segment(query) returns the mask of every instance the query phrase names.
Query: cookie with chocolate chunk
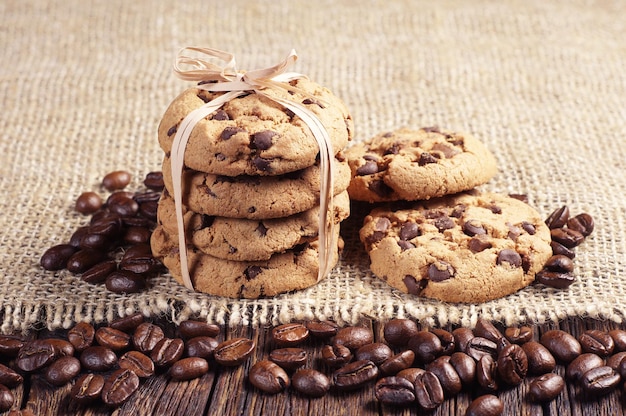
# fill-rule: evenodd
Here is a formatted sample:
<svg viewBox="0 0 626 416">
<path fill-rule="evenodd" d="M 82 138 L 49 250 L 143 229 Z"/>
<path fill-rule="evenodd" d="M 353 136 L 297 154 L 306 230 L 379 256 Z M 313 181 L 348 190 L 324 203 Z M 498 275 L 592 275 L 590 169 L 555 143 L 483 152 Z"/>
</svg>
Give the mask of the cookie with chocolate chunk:
<svg viewBox="0 0 626 416">
<path fill-rule="evenodd" d="M 234 177 L 216 175 L 190 170 L 183 171 L 183 202 L 191 211 L 201 214 L 233 218 L 264 219 L 285 217 L 311 209 L 319 204 L 320 190 L 320 166 L 316 164 L 302 170 L 278 176 L 247 176 L 243 175 Z M 333 196 L 346 190 L 350 181 L 350 168 L 338 153 L 332 163 L 334 179 Z M 163 175 L 165 187 L 172 196 L 173 187 L 170 160 L 165 158 L 163 164 Z"/>
<path fill-rule="evenodd" d="M 241 261 L 250 261 L 267 260 L 276 253 L 280 253 L 304 243 L 314 241 L 318 236 L 319 205 L 312 209 L 283 218 L 256 220 L 242 219 L 203 215 L 188 211 L 184 213 L 185 228 L 187 232 L 187 241 L 204 253 L 222 259 Z M 166 191 L 160 200 L 158 210 L 158 224 L 162 226 L 169 235 L 178 235 L 174 199 Z M 333 198 L 333 221 L 337 224 L 346 219 L 350 212 L 350 200 L 346 190 Z"/>
<path fill-rule="evenodd" d="M 378 135 L 367 141 L 355 144 L 344 151 L 351 169 L 352 180 L 348 189 L 351 198 L 355 200 L 374 202 L 405 200 L 423 200 L 469 190 L 487 182 L 497 173 L 495 158 L 483 143 L 470 135 L 434 128 L 424 128 L 419 130 L 402 129 Z"/>
<path fill-rule="evenodd" d="M 268 297 L 309 287 L 317 283 L 319 266 L 318 241 L 316 240 L 295 247 L 282 253 L 278 253 L 263 261 L 236 261 L 220 259 L 201 252 L 198 248 L 189 245 L 187 252 L 190 276 L 195 290 L 213 295 L 235 298 L 253 298 Z M 175 236 L 170 236 L 162 226 L 157 226 L 151 238 L 151 245 L 153 253 L 169 270 L 171 274 L 179 283 L 183 284 L 178 246 Z M 339 252 L 343 247 L 343 242 L 338 236 L 338 227 L 336 227 L 337 246 L 333 248 L 333 257 L 330 262 L 334 266 L 338 260 Z"/>
<path fill-rule="evenodd" d="M 279 175 L 303 169 L 315 163 L 319 150 L 318 144 L 308 126 L 297 116 L 280 104 L 261 94 L 251 93 L 228 102 L 206 118 L 198 122 L 191 133 L 184 156 L 184 164 L 191 169 L 217 175 L 233 176 L 244 175 Z M 263 90 L 263 94 L 293 101 L 303 105 L 317 116 L 328 132 L 334 152 L 342 150 L 353 137 L 353 121 L 344 103 L 329 90 L 307 79 L 303 78 L 291 82 L 287 90 L 276 88 Z M 191 88 L 180 94 L 169 106 L 163 116 L 158 129 L 159 143 L 166 155 L 170 154 L 174 138 L 181 121 L 190 113 L 222 94 L 208 92 L 198 88 Z"/>
<path fill-rule="evenodd" d="M 552 254 L 550 232 L 537 211 L 520 200 L 499 194 L 474 191 L 425 201 L 397 203 L 395 207 L 390 206 L 375 208 L 365 219 L 359 235 L 371 259 L 371 269 L 375 275 L 401 291 L 424 297 L 450 302 L 477 303 L 499 298 L 517 291 L 530 284 Z"/>
</svg>

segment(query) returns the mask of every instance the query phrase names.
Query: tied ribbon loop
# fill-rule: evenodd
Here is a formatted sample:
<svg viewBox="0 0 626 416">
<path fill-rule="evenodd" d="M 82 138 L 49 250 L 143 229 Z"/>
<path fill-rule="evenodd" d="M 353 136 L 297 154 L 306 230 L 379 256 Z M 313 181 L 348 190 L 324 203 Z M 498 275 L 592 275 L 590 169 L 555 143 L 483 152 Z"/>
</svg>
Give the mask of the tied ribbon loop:
<svg viewBox="0 0 626 416">
<path fill-rule="evenodd" d="M 283 61 L 271 67 L 253 70 L 244 73 L 237 70 L 234 54 L 211 48 L 188 47 L 180 51 L 174 63 L 174 72 L 180 79 L 202 83 L 197 88 L 212 92 L 223 92 L 225 93 L 189 113 L 180 123 L 173 141 L 170 158 L 177 226 L 182 283 L 190 290 L 194 288 L 189 272 L 183 215 L 182 192 L 182 174 L 184 166 L 184 153 L 191 133 L 196 124 L 231 100 L 251 92 L 260 94 L 286 107 L 305 122 L 316 140 L 320 151 L 320 202 L 318 223 L 319 259 L 318 281 L 328 274 L 332 266 L 333 251 L 336 246 L 335 224 L 333 218 L 329 218 L 329 212 L 333 214 L 333 187 L 332 162 L 334 154 L 328 132 L 315 114 L 302 105 L 293 101 L 264 93 L 264 90 L 297 90 L 287 82 L 305 77 L 301 74 L 286 71 L 298 58 L 294 49 Z M 226 62 L 225 66 L 220 66 L 204 59 L 190 57 L 183 54 L 188 50 Z M 184 66 L 191 67 L 185 70 Z"/>
</svg>

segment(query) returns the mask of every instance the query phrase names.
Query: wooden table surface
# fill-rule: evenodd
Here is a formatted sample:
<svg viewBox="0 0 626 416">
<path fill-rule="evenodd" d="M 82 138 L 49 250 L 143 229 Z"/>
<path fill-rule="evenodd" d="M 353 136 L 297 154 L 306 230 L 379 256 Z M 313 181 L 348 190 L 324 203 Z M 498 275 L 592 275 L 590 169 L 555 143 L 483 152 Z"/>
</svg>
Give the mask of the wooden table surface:
<svg viewBox="0 0 626 416">
<path fill-rule="evenodd" d="M 171 381 L 165 373 L 142 382 L 138 391 L 121 408 L 113 409 L 101 407 L 82 407 L 70 402 L 69 395 L 71 384 L 56 389 L 50 385 L 39 375 L 28 376 L 23 385 L 14 389 L 17 404 L 39 415 L 182 415 L 188 416 L 203 415 L 414 415 L 426 414 L 415 406 L 396 408 L 380 404 L 375 398 L 373 384 L 358 391 L 345 393 L 331 390 L 325 397 L 310 399 L 290 389 L 279 394 L 271 395 L 259 392 L 247 380 L 247 373 L 250 366 L 259 359 L 267 357 L 270 350 L 269 328 L 238 327 L 229 329 L 225 327 L 217 339 L 224 339 L 241 336 L 256 339 L 257 347 L 251 358 L 245 365 L 234 368 L 223 368 L 213 365 L 209 373 L 196 380 L 180 382 Z M 504 415 L 548 415 L 557 416 L 580 415 L 624 415 L 626 406 L 626 396 L 623 383 L 612 393 L 592 400 L 584 398 L 579 387 L 569 383 L 557 399 L 545 405 L 531 404 L 526 397 L 530 380 L 528 377 L 522 385 L 498 392 L 505 406 Z M 586 329 L 625 329 L 626 325 L 588 319 L 570 318 L 559 323 L 534 326 L 536 340 L 546 330 L 560 328 L 576 336 Z M 426 415 L 464 415 L 467 407 L 477 391 L 464 391 L 457 396 L 446 400 L 441 407 Z M 308 366 L 320 369 L 316 363 L 324 340 L 309 339 L 305 346 L 310 356 Z M 362 325 L 370 326 L 378 339 L 382 339 L 383 324 L 365 320 Z M 64 334 L 41 331 L 31 336 L 48 337 Z M 172 324 L 165 324 L 166 335 L 173 336 L 175 329 Z M 559 364 L 555 371 L 563 376 L 566 368 Z M 444 327 L 450 331 L 454 327 Z"/>
</svg>

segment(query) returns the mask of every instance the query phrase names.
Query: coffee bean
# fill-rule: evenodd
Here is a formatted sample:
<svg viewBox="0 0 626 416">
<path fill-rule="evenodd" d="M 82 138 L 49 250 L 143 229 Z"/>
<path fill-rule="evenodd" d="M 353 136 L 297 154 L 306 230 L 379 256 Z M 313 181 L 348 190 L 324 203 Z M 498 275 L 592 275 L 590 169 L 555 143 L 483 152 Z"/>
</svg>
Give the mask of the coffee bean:
<svg viewBox="0 0 626 416">
<path fill-rule="evenodd" d="M 131 174 L 129 172 L 122 170 L 111 172 L 104 176 L 102 182 L 102 186 L 109 191 L 112 191 L 125 188 L 130 182 L 131 178 Z"/>
<path fill-rule="evenodd" d="M 529 342 L 522 344 L 521 347 L 526 354 L 528 362 L 528 374 L 541 375 L 553 371 L 556 366 L 556 360 L 550 351 L 540 343 L 535 341 L 529 341 Z"/>
<path fill-rule="evenodd" d="M 321 351 L 322 359 L 329 367 L 339 367 L 344 365 L 351 361 L 353 357 L 353 355 L 349 348 L 348 348 L 343 345 L 337 345 L 333 344 L 324 346 Z"/>
<path fill-rule="evenodd" d="M 181 358 L 184 352 L 184 348 L 185 348 L 183 340 L 179 338 L 162 338 L 151 351 L 150 357 L 156 366 L 161 367 L 166 367 L 170 366 Z"/>
<path fill-rule="evenodd" d="M 599 356 L 595 354 L 591 353 L 584 353 L 577 357 L 573 360 L 567 365 L 565 374 L 567 379 L 575 381 L 579 381 L 584 373 L 592 369 L 599 367 L 604 366 L 604 360 Z"/>
<path fill-rule="evenodd" d="M 74 384 L 71 390 L 70 394 L 73 400 L 79 403 L 89 403 L 94 401 L 100 397 L 105 383 L 104 377 L 99 374 L 87 373 L 79 377 Z"/>
<path fill-rule="evenodd" d="M 617 387 L 621 380 L 620 374 L 608 366 L 600 366 L 592 369 L 583 374 L 580 379 L 580 385 L 585 392 L 592 395 L 603 395 L 608 393 Z"/>
<path fill-rule="evenodd" d="M 575 230 L 566 228 L 551 229 L 551 238 L 555 241 L 570 249 L 575 247 L 579 245 L 583 242 L 585 237 L 579 232 Z"/>
<path fill-rule="evenodd" d="M 185 344 L 185 355 L 191 357 L 199 357 L 207 359 L 213 358 L 214 352 L 217 347 L 219 343 L 215 338 L 207 336 L 200 336 L 189 339 Z"/>
<path fill-rule="evenodd" d="M 456 347 L 454 337 L 452 333 L 446 330 L 438 328 L 431 328 L 430 331 L 437 336 L 440 340 L 442 347 L 442 355 L 451 355 L 455 351 Z"/>
<path fill-rule="evenodd" d="M 345 365 L 334 372 L 332 377 L 333 383 L 337 389 L 342 391 L 358 389 L 369 383 L 377 378 L 379 371 L 377 367 L 373 362 L 366 360 L 359 360 Z"/>
<path fill-rule="evenodd" d="M 390 345 L 399 347 L 406 346 L 411 337 L 419 332 L 416 322 L 409 319 L 401 318 L 403 319 L 398 318 L 392 319 L 387 322 L 384 327 L 384 338 Z"/>
<path fill-rule="evenodd" d="M 97 330 L 95 334 L 95 338 L 99 345 L 109 348 L 114 351 L 118 351 L 126 349 L 130 345 L 131 341 L 130 335 L 120 330 L 109 327 L 102 327 Z"/>
<path fill-rule="evenodd" d="M 179 360 L 172 365 L 169 370 L 170 377 L 174 380 L 179 381 L 189 380 L 201 377 L 209 371 L 209 364 L 204 358 L 196 357 L 188 357 Z"/>
<path fill-rule="evenodd" d="M 575 276 L 570 273 L 566 273 L 554 272 L 544 269 L 535 274 L 535 278 L 537 282 L 545 285 L 546 286 L 558 289 L 564 289 L 572 285 L 576 279 L 575 280 Z"/>
<path fill-rule="evenodd" d="M 145 277 L 141 274 L 126 270 L 118 270 L 110 274 L 106 277 L 105 284 L 106 288 L 111 292 L 119 294 L 138 293 L 145 289 L 146 285 L 147 285 Z"/>
<path fill-rule="evenodd" d="M 281 367 L 287 370 L 294 370 L 301 367 L 306 363 L 308 355 L 305 349 L 300 348 L 288 347 L 284 348 L 276 349 L 270 352 L 269 359 L 277 364 Z"/>
<path fill-rule="evenodd" d="M 463 352 L 467 351 L 467 346 L 472 338 L 476 337 L 475 336 L 470 328 L 460 327 L 453 330 L 452 333 L 454 338 L 456 351 Z"/>
<path fill-rule="evenodd" d="M 309 337 L 309 331 L 304 324 L 297 323 L 289 323 L 274 327 L 271 332 L 272 339 L 277 346 L 287 347 L 299 345 Z"/>
<path fill-rule="evenodd" d="M 131 245 L 136 244 L 148 244 L 152 233 L 150 230 L 145 227 L 135 226 L 131 226 L 126 229 L 123 238 L 124 242 Z"/>
<path fill-rule="evenodd" d="M 235 338 L 224 341 L 219 344 L 214 351 L 214 359 L 220 364 L 226 366 L 236 366 L 240 365 L 248 359 L 256 347 L 256 343 L 250 339 L 241 337 L 239 338 Z"/>
<path fill-rule="evenodd" d="M 81 352 L 88 347 L 92 345 L 95 337 L 95 331 L 94 327 L 90 324 L 86 322 L 79 322 L 73 327 L 69 330 L 67 336 L 69 341 L 73 346 L 76 351 Z"/>
<path fill-rule="evenodd" d="M 373 362 L 378 366 L 391 357 L 393 353 L 390 347 L 383 343 L 375 342 L 376 343 L 367 344 L 356 350 L 355 357 L 356 360 L 369 360 Z"/>
<path fill-rule="evenodd" d="M 310 321 L 305 324 L 311 335 L 317 338 L 324 339 L 328 339 L 336 335 L 338 331 L 339 327 L 335 322 L 329 321 L 320 321 L 322 322 L 314 321 Z"/>
<path fill-rule="evenodd" d="M 165 336 L 162 328 L 152 323 L 144 322 L 137 326 L 132 335 L 132 342 L 136 349 L 145 354 L 149 354 L 154 348 Z"/>
<path fill-rule="evenodd" d="M 15 402 L 15 398 L 13 394 L 10 389 L 6 386 L 0 384 L 0 412 L 4 412 L 10 410 L 13 406 Z"/>
<path fill-rule="evenodd" d="M 80 246 L 80 241 L 82 240 L 83 236 L 87 234 L 89 230 L 89 226 L 83 226 L 78 228 L 73 232 L 73 233 L 70 238 L 69 245 L 73 246 L 74 247 L 78 250 Z"/>
<path fill-rule="evenodd" d="M 117 270 L 117 262 L 114 260 L 106 260 L 108 261 L 101 262 L 93 266 L 87 270 L 81 275 L 81 279 L 87 283 L 96 284 L 105 282 L 107 277 L 111 274 Z"/>
<path fill-rule="evenodd" d="M 21 375 L 11 368 L 5 365 L 0 363 L 0 384 L 10 388 L 14 388 L 23 383 L 23 376 Z"/>
<path fill-rule="evenodd" d="M 143 182 L 146 187 L 153 190 L 160 191 L 164 189 L 163 173 L 160 171 L 156 171 L 147 173 Z"/>
<path fill-rule="evenodd" d="M 564 255 L 557 254 L 550 257 L 545 263 L 544 268 L 548 270 L 553 272 L 568 273 L 573 271 L 574 267 L 573 261 L 568 257 Z"/>
<path fill-rule="evenodd" d="M 118 407 L 124 403 L 135 393 L 139 386 L 139 377 L 132 371 L 128 369 L 118 369 L 112 373 L 106 378 L 105 383 L 102 389 L 101 398 L 105 405 Z"/>
<path fill-rule="evenodd" d="M 604 331 L 591 329 L 593 330 L 585 330 L 577 339 L 581 345 L 582 351 L 596 354 L 602 357 L 606 357 L 612 354 L 614 349 L 614 341 L 610 334 Z"/>
<path fill-rule="evenodd" d="M 518 344 L 509 344 L 498 354 L 497 365 L 498 373 L 501 379 L 506 383 L 510 385 L 517 385 L 521 383 L 526 376 L 528 371 L 528 361 L 527 356 L 523 349 Z"/>
<path fill-rule="evenodd" d="M 569 217 L 569 208 L 566 206 L 562 206 L 562 207 L 555 209 L 548 217 L 545 222 L 548 228 L 552 229 L 561 228 L 565 226 Z"/>
<path fill-rule="evenodd" d="M 142 324 L 145 320 L 143 315 L 139 312 L 126 316 L 118 318 L 110 322 L 109 326 L 114 329 L 129 333 L 130 332 L 134 332 L 137 327 Z"/>
<path fill-rule="evenodd" d="M 58 244 L 47 249 L 41 257 L 40 262 L 41 267 L 49 271 L 61 270 L 66 268 L 69 260 L 78 250 L 78 248 L 69 244 Z"/>
<path fill-rule="evenodd" d="M 504 336 L 512 343 L 518 344 L 522 344 L 531 341 L 533 337 L 533 331 L 531 327 L 525 326 L 519 327 L 509 327 L 505 329 Z"/>
<path fill-rule="evenodd" d="M 551 243 L 550 244 L 554 255 L 564 255 L 569 258 L 574 260 L 575 256 L 575 252 L 574 251 L 555 241 L 551 241 Z"/>
<path fill-rule="evenodd" d="M 291 384 L 294 389 L 304 395 L 317 398 L 325 395 L 330 389 L 331 384 L 329 379 L 325 374 L 313 369 L 301 369 L 296 371 L 292 377 Z"/>
<path fill-rule="evenodd" d="M 333 340 L 333 344 L 338 345 L 343 345 L 353 351 L 355 351 L 364 345 L 374 342 L 374 336 L 372 331 L 368 328 L 357 326 L 350 326 L 339 329 Z"/>
<path fill-rule="evenodd" d="M 438 377 L 430 371 L 423 371 L 418 374 L 414 382 L 415 395 L 419 406 L 425 410 L 434 410 L 442 404 L 444 400 L 444 392 Z"/>
<path fill-rule="evenodd" d="M 16 359 L 16 364 L 19 369 L 25 372 L 34 372 L 52 363 L 56 357 L 55 350 L 52 344 L 38 340 L 33 340 L 25 344 L 20 350 Z"/>
<path fill-rule="evenodd" d="M 88 232 L 88 233 L 84 235 L 80 241 L 79 245 L 81 249 L 92 249 L 104 251 L 108 251 L 108 247 L 109 247 L 111 243 L 111 239 L 107 235 L 101 234 L 93 234 Z"/>
<path fill-rule="evenodd" d="M 480 337 L 487 339 L 496 343 L 503 337 L 502 333 L 497 329 L 493 323 L 479 317 L 473 330 L 474 335 Z"/>
<path fill-rule="evenodd" d="M 548 373 L 534 379 L 529 386 L 528 396 L 531 401 L 536 402 L 548 402 L 553 400 L 564 390 L 565 383 L 562 377 L 555 373 Z"/>
<path fill-rule="evenodd" d="M 143 378 L 151 377 L 155 372 L 154 362 L 146 355 L 138 351 L 133 350 L 125 352 L 119 359 L 118 362 L 119 368 L 132 370 L 138 377 Z"/>
<path fill-rule="evenodd" d="M 81 249 L 75 252 L 68 260 L 66 266 L 67 270 L 73 273 L 82 273 L 94 266 L 106 258 L 106 253 L 99 250 L 89 249 Z"/>
<path fill-rule="evenodd" d="M 379 379 L 375 385 L 375 396 L 380 402 L 395 406 L 403 406 L 413 403 L 416 399 L 413 384 L 404 378 L 391 376 Z"/>
<path fill-rule="evenodd" d="M 467 344 L 466 348 L 464 352 L 477 361 L 481 360 L 481 357 L 485 355 L 489 355 L 496 358 L 498 352 L 498 348 L 496 343 L 492 341 L 482 337 L 473 337 Z"/>
<path fill-rule="evenodd" d="M 0 355 L 4 357 L 11 358 L 18 356 L 19 350 L 25 345 L 25 341 L 19 337 L 10 335 L 0 335 Z"/>
<path fill-rule="evenodd" d="M 468 355 L 462 352 L 454 352 L 450 357 L 449 363 L 450 363 L 457 373 L 463 385 L 470 386 L 474 384 L 476 373 L 476 361 Z"/>
<path fill-rule="evenodd" d="M 396 374 L 397 377 L 401 377 L 406 379 L 410 381 L 411 383 L 415 384 L 416 379 L 423 373 L 427 370 L 424 370 L 424 369 L 416 367 L 412 367 L 402 370 Z"/>
<path fill-rule="evenodd" d="M 46 343 L 51 345 L 53 349 L 55 354 L 55 358 L 66 356 L 70 356 L 74 355 L 75 350 L 72 344 L 68 341 L 64 339 L 54 338 L 50 338 L 46 339 L 40 339 L 39 342 Z"/>
<path fill-rule="evenodd" d="M 623 361 L 625 360 L 621 360 L 617 366 L 616 371 L 624 379 L 626 379 L 626 362 Z"/>
<path fill-rule="evenodd" d="M 153 223 L 157 221 L 158 205 L 158 201 L 148 201 L 150 202 L 145 202 L 139 205 L 139 214 Z"/>
<path fill-rule="evenodd" d="M 286 389 L 290 384 L 289 378 L 286 372 L 278 365 L 272 361 L 268 360 L 262 360 L 255 363 L 249 370 L 248 378 L 251 384 L 260 390 L 272 394 L 276 394 Z"/>
<path fill-rule="evenodd" d="M 501 415 L 504 409 L 504 406 L 502 402 L 496 395 L 487 394 L 478 397 L 471 402 L 466 411 L 465 416 L 497 416 Z"/>
<path fill-rule="evenodd" d="M 426 366 L 426 370 L 431 372 L 436 375 L 440 382 L 444 392 L 444 395 L 448 397 L 453 397 L 461 391 L 462 387 L 462 382 L 460 376 L 450 362 L 450 356 L 441 356 Z"/>
<path fill-rule="evenodd" d="M 394 375 L 401 371 L 410 367 L 413 363 L 415 358 L 415 353 L 411 350 L 405 350 L 401 352 L 392 356 L 380 364 L 379 368 L 382 373 L 388 375 Z"/>
<path fill-rule="evenodd" d="M 426 364 L 431 362 L 443 352 L 443 348 L 440 340 L 434 333 L 424 330 L 422 330 L 410 338 L 408 342 L 407 347 L 415 353 L 415 360 L 419 363 Z"/>
<path fill-rule="evenodd" d="M 484 389 L 490 391 L 496 391 L 498 388 L 497 377 L 498 371 L 497 367 L 497 363 L 491 355 L 487 354 L 488 355 L 484 355 L 478 360 L 476 370 L 476 379 L 479 385 Z"/>
<path fill-rule="evenodd" d="M 612 368 L 617 371 L 619 370 L 621 362 L 626 358 L 626 351 L 621 351 L 614 354 L 607 358 L 606 363 L 606 365 L 611 367 Z M 626 380 L 626 373 L 621 376 Z"/>
<path fill-rule="evenodd" d="M 80 362 L 84 368 L 91 371 L 102 372 L 112 369 L 117 364 L 118 360 L 116 354 L 109 348 L 101 346 L 91 346 L 83 350 L 80 356 Z"/>
<path fill-rule="evenodd" d="M 77 376 L 81 370 L 81 364 L 79 360 L 72 356 L 65 356 L 58 359 L 48 366 L 44 371 L 44 378 L 51 384 L 55 386 L 61 386 L 66 384 Z"/>
<path fill-rule="evenodd" d="M 594 221 L 591 215 L 586 213 L 582 213 L 570 218 L 567 222 L 567 228 L 580 232 L 583 236 L 587 237 L 593 232 L 594 226 Z"/>
<path fill-rule="evenodd" d="M 219 325 L 209 324 L 205 322 L 193 320 L 187 320 L 180 323 L 178 327 L 178 330 L 181 337 L 186 340 L 196 337 L 202 336 L 211 337 L 216 337 L 221 331 Z"/>
<path fill-rule="evenodd" d="M 119 265 L 121 270 L 129 271 L 140 274 L 151 273 L 155 271 L 160 267 L 160 263 L 156 260 L 152 254 L 151 248 L 149 244 L 137 244 L 127 249 L 122 258 Z"/>
<path fill-rule="evenodd" d="M 549 330 L 541 336 L 540 341 L 554 356 L 558 360 L 568 363 L 581 354 L 582 348 L 580 344 L 576 338 L 570 334 L 562 330 Z"/>
<path fill-rule="evenodd" d="M 103 206 L 103 201 L 101 197 L 97 193 L 89 191 L 90 192 L 83 192 L 77 199 L 75 203 L 75 210 L 80 213 L 85 214 L 92 214 L 99 210 Z"/>
</svg>

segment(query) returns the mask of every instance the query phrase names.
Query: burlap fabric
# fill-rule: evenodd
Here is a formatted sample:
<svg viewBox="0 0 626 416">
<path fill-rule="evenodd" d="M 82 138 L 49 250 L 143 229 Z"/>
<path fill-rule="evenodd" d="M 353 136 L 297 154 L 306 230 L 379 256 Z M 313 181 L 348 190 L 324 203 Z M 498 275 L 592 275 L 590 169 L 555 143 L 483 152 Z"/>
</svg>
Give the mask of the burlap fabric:
<svg viewBox="0 0 626 416">
<path fill-rule="evenodd" d="M 2 333 L 38 327 L 68 327 L 78 320 L 102 321 L 137 311 L 168 316 L 175 321 L 192 316 L 219 323 L 264 325 L 296 319 L 331 319 L 350 324 L 363 317 L 409 316 L 431 324 L 461 323 L 470 326 L 479 316 L 504 322 L 547 321 L 575 315 L 622 321 L 626 314 L 626 182 L 624 166 L 626 154 L 626 3 L 619 1 L 389 1 L 187 1 L 183 2 L 133 1 L 18 1 L 0 2 L 0 190 L 0 316 Z M 242 70 L 273 65 L 295 47 L 300 57 L 295 69 L 331 89 L 346 102 L 356 121 L 357 141 L 399 127 L 439 126 L 469 132 L 482 139 L 495 154 L 501 171 L 484 189 L 527 194 L 531 203 L 544 215 L 566 203 L 574 213 L 585 211 L 596 217 L 596 232 L 576 251 L 576 283 L 567 290 L 551 290 L 537 285 L 505 298 L 483 304 L 455 305 L 420 299 L 394 291 L 373 276 L 356 234 L 365 211 L 357 208 L 342 229 L 347 244 L 343 260 L 327 279 L 312 289 L 271 299 L 236 301 L 190 292 L 165 275 L 154 279 L 152 288 L 140 294 L 119 296 L 67 273 L 44 272 L 37 263 L 47 247 L 68 240 L 73 230 L 87 220 L 72 211 L 75 198 L 84 190 L 97 190 L 103 175 L 118 168 L 132 171 L 137 188 L 146 172 L 160 169 L 162 154 L 156 139 L 156 127 L 168 103 L 189 84 L 175 78 L 170 67 L 179 48 L 191 45 L 215 47 L 235 53 Z"/>
</svg>

